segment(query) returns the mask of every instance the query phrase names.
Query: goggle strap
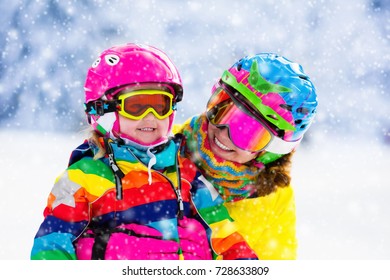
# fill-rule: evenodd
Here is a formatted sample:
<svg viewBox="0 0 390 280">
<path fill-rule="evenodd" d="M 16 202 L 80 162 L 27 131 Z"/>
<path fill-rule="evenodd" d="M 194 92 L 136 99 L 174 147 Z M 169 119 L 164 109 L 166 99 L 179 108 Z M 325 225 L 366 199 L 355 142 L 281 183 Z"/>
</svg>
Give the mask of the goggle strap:
<svg viewBox="0 0 390 280">
<path fill-rule="evenodd" d="M 106 113 L 114 112 L 117 111 L 118 107 L 118 101 L 116 100 L 109 101 L 101 100 L 97 100 L 95 101 L 91 101 L 87 103 L 84 103 L 84 107 L 85 111 L 88 115 L 97 115 L 102 116 Z"/>
<path fill-rule="evenodd" d="M 255 94 L 250 90 L 248 89 L 246 85 L 241 82 L 240 83 L 236 80 L 235 76 L 227 70 L 223 73 L 221 81 L 232 87 L 242 94 L 245 98 L 255 105 L 257 109 L 264 118 L 279 128 L 285 130 L 294 131 L 297 129 L 293 126 L 282 117 L 270 107 L 262 103 L 262 99 L 261 99 Z M 275 116 L 278 118 L 270 117 L 268 116 Z"/>
</svg>

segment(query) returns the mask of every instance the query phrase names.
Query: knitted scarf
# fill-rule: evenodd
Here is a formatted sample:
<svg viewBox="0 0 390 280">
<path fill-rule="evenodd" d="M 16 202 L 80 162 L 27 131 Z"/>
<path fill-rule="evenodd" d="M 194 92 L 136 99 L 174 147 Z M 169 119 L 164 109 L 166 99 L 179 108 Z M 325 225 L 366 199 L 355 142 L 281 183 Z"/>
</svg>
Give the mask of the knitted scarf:
<svg viewBox="0 0 390 280">
<path fill-rule="evenodd" d="M 186 138 L 186 154 L 198 167 L 207 180 L 211 182 L 225 201 L 234 201 L 243 199 L 251 196 L 256 193 L 256 186 L 255 188 L 256 178 L 261 170 L 258 167 L 225 160 L 212 153 L 210 148 L 210 144 L 207 136 L 208 124 L 205 114 L 197 116 L 193 117 L 190 121 L 185 123 L 182 128 L 182 132 Z"/>
</svg>

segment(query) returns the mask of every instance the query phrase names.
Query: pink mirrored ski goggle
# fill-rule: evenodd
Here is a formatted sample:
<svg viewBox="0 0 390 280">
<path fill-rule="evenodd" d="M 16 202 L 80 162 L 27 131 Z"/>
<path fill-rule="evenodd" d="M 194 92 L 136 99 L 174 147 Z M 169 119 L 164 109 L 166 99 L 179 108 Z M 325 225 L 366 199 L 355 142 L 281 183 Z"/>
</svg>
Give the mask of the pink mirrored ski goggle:
<svg viewBox="0 0 390 280">
<path fill-rule="evenodd" d="M 227 127 L 229 132 L 229 137 L 235 146 L 243 150 L 254 152 L 259 152 L 265 150 L 269 152 L 280 154 L 286 154 L 290 152 L 295 148 L 299 141 L 293 142 L 288 142 L 274 135 L 271 129 L 267 126 L 266 122 L 259 117 L 254 115 L 247 106 L 247 105 L 235 98 L 233 94 L 223 87 L 218 87 L 214 92 L 208 102 L 207 107 L 206 115 L 210 123 L 218 127 Z"/>
</svg>

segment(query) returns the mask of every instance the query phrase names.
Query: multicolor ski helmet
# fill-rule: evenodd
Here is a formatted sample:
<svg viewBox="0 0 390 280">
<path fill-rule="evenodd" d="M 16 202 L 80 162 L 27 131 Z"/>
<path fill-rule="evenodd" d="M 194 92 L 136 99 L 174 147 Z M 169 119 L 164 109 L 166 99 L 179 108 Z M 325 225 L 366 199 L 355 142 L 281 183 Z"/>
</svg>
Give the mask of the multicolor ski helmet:
<svg viewBox="0 0 390 280">
<path fill-rule="evenodd" d="M 229 128 L 230 136 L 234 144 L 234 132 L 238 141 L 246 142 L 241 139 L 250 139 L 251 143 L 242 143 L 256 146 L 253 128 L 256 129 L 256 125 L 253 126 L 252 131 L 237 122 L 237 117 L 232 117 L 232 113 L 225 111 L 216 115 L 210 112 L 217 102 L 221 102 L 221 91 L 226 92 L 241 111 L 245 111 L 264 126 L 268 138 L 264 141 L 259 136 L 258 140 L 265 142 L 259 146 L 265 151 L 257 160 L 265 164 L 270 162 L 294 150 L 301 140 L 311 124 L 316 113 L 317 101 L 316 90 L 310 79 L 304 72 L 302 66 L 276 54 L 270 53 L 262 53 L 251 56 L 244 57 L 223 73 L 219 82 L 213 87 L 211 100 L 215 98 L 219 100 L 208 106 L 207 115 L 219 126 Z M 226 124 L 231 119 L 232 123 Z"/>
<path fill-rule="evenodd" d="M 150 89 L 152 88 L 156 89 L 163 88 L 170 91 L 173 96 L 173 106 L 175 110 L 176 103 L 181 101 L 183 94 L 182 82 L 177 69 L 168 56 L 163 52 L 155 47 L 144 45 L 129 43 L 122 45 L 114 46 L 102 52 L 89 69 L 87 75 L 85 85 L 85 110 L 87 114 L 90 125 L 101 135 L 108 136 L 111 130 L 118 129 L 118 123 L 117 103 L 112 102 L 117 94 L 127 88 L 134 88 L 134 90 Z M 172 126 L 173 118 L 174 113 L 170 117 L 170 126 Z"/>
</svg>

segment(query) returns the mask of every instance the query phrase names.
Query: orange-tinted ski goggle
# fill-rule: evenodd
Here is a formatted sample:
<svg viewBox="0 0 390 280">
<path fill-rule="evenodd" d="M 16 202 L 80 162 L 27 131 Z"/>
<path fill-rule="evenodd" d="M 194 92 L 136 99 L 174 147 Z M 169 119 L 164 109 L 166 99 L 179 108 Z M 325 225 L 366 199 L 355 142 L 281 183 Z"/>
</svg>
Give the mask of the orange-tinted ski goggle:
<svg viewBox="0 0 390 280">
<path fill-rule="evenodd" d="M 150 89 L 142 90 L 133 91 L 119 95 L 118 100 L 118 113 L 123 116 L 130 119 L 137 120 L 144 118 L 147 114 L 151 112 L 155 117 L 159 119 L 163 119 L 167 117 L 172 114 L 173 110 L 173 95 L 165 91 Z"/>
</svg>

